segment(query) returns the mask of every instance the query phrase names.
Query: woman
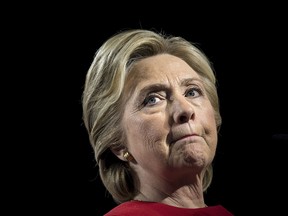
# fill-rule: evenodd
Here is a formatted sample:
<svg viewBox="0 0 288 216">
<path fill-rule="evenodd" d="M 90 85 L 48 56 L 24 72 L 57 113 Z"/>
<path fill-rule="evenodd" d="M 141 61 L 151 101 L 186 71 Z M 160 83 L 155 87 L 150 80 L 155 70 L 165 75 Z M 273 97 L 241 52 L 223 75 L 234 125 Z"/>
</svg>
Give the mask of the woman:
<svg viewBox="0 0 288 216">
<path fill-rule="evenodd" d="M 119 215 L 222 215 L 233 215 L 220 205 L 208 207 L 205 203 L 203 195 L 211 183 L 212 177 L 212 164 L 217 145 L 217 134 L 221 123 L 215 77 L 211 66 L 206 56 L 191 43 L 180 37 L 174 37 L 143 29 L 137 29 L 120 32 L 107 40 L 97 52 L 87 74 L 83 95 L 83 119 L 88 132 L 103 183 L 114 199 L 119 205 L 105 215 Z"/>
</svg>

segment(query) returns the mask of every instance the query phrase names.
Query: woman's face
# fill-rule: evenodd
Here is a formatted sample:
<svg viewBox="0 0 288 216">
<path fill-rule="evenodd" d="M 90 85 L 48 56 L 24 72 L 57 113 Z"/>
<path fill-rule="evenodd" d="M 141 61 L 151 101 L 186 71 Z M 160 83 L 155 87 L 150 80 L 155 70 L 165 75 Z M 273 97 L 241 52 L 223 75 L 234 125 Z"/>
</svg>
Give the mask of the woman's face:
<svg viewBox="0 0 288 216">
<path fill-rule="evenodd" d="M 126 147 L 133 156 L 136 162 L 130 165 L 140 174 L 146 173 L 152 176 L 157 176 L 162 175 L 166 178 L 170 178 L 177 172 L 189 173 L 194 172 L 201 172 L 207 165 L 211 163 L 214 157 L 217 143 L 217 129 L 214 115 L 214 111 L 205 91 L 203 83 L 197 73 L 185 62 L 179 58 L 166 54 L 156 56 L 147 58 L 137 63 L 129 74 L 125 88 L 124 97 L 126 101 L 122 123 L 127 140 Z"/>
</svg>

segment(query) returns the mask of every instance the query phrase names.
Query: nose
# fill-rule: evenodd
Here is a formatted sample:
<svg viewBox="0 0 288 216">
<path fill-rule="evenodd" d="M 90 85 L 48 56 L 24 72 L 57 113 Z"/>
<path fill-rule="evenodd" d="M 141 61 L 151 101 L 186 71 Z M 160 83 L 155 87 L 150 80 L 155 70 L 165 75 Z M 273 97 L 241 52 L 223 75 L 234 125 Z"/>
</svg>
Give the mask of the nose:
<svg viewBox="0 0 288 216">
<path fill-rule="evenodd" d="M 188 101 L 187 97 L 185 97 L 182 95 L 173 99 L 172 104 L 172 114 L 174 122 L 179 123 L 179 124 L 187 122 L 192 119 L 194 118 L 194 111 L 192 103 Z"/>
</svg>

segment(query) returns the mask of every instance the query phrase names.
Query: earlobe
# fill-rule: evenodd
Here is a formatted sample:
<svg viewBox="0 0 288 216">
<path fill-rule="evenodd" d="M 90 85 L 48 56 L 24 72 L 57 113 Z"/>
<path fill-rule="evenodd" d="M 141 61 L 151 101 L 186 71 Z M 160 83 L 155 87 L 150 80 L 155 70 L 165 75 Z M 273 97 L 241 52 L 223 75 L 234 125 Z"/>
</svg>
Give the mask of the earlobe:
<svg viewBox="0 0 288 216">
<path fill-rule="evenodd" d="M 125 152 L 127 151 L 125 147 L 110 147 L 110 149 L 115 156 L 116 156 L 121 160 L 126 161 L 126 159 L 124 157 Z"/>
<path fill-rule="evenodd" d="M 135 160 L 131 153 L 130 154 L 127 150 L 126 152 L 124 152 L 123 156 L 126 160 L 127 161 L 131 162 Z"/>
<path fill-rule="evenodd" d="M 119 148 L 115 148 L 111 147 L 110 150 L 121 160 L 130 162 L 135 160 L 131 153 L 124 147 L 121 148 L 117 147 Z"/>
</svg>

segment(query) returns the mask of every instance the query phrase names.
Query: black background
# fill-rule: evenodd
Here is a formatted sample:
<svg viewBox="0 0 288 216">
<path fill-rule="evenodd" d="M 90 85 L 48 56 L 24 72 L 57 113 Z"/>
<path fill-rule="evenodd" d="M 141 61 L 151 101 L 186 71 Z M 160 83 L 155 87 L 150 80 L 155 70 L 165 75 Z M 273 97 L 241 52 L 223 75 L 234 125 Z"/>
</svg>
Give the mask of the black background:
<svg viewBox="0 0 288 216">
<path fill-rule="evenodd" d="M 8 175 L 5 175 L 8 192 L 6 198 L 10 211 L 26 211 L 31 214 L 56 213 L 101 216 L 115 205 L 103 187 L 97 173 L 92 149 L 82 122 L 81 96 L 86 72 L 92 61 L 95 51 L 106 39 L 120 30 L 134 28 L 155 29 L 196 42 L 213 63 L 218 83 L 220 106 L 223 122 L 219 137 L 218 151 L 214 163 L 214 177 L 212 185 L 205 196 L 208 205 L 221 204 L 236 215 L 249 215 L 253 213 L 281 212 L 285 205 L 285 196 L 287 192 L 286 161 L 287 138 L 277 139 L 271 138 L 276 134 L 288 134 L 287 99 L 287 14 L 284 6 L 275 4 L 257 5 L 224 5 L 205 5 L 199 6 L 182 4 L 168 8 L 157 8 L 153 5 L 127 5 L 124 11 L 114 4 L 82 6 L 72 3 L 68 5 L 17 5 L 17 11 L 13 5 L 8 9 L 14 12 L 5 17 L 4 44 L 7 49 L 6 56 L 12 57 L 3 84 L 8 85 L 5 104 L 12 113 L 7 124 L 12 152 L 9 161 Z"/>
</svg>

